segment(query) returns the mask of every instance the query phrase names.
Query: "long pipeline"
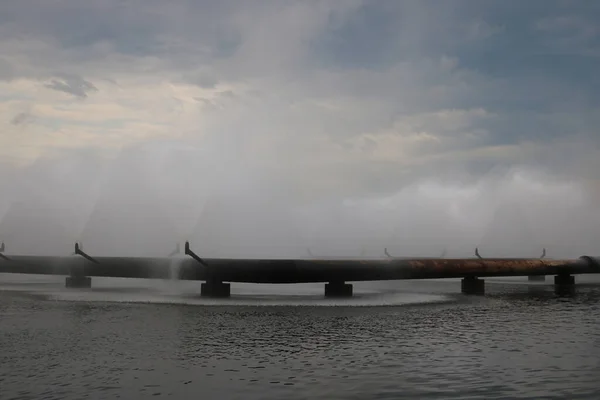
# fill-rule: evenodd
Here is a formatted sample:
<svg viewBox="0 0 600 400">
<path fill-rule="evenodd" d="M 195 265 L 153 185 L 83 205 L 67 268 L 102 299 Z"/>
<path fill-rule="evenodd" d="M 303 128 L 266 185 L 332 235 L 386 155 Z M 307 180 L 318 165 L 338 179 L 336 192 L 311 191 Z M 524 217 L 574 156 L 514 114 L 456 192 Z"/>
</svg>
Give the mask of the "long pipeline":
<svg viewBox="0 0 600 400">
<path fill-rule="evenodd" d="M 585 256 L 574 259 L 557 260 L 551 259 L 482 259 L 478 258 L 448 259 L 417 258 L 409 259 L 339 260 L 269 259 L 237 259 L 180 257 L 174 258 L 102 257 L 87 258 L 76 255 L 64 257 L 22 256 L 7 255 L 0 259 L 0 273 L 63 275 L 78 274 L 87 276 L 160 279 L 203 280 L 214 279 L 229 282 L 268 283 L 297 283 L 343 281 L 357 281 L 456 278 L 471 276 L 483 277 L 508 276 L 553 275 L 562 273 L 577 274 L 600 273 L 600 257 Z"/>
</svg>

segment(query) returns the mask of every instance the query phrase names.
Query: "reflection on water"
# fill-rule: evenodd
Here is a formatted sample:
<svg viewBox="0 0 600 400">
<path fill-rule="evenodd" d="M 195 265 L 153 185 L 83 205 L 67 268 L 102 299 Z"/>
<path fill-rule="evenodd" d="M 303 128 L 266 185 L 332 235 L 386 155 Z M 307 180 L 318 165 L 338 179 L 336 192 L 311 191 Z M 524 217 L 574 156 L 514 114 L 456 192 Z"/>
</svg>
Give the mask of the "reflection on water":
<svg viewBox="0 0 600 400">
<path fill-rule="evenodd" d="M 526 286 L 504 282 L 489 286 L 486 298 L 456 295 L 457 282 L 425 283 L 419 295 L 419 283 L 383 287 L 379 293 L 374 289 L 364 291 L 363 301 L 380 302 L 382 298 L 396 299 L 394 304 L 325 307 L 309 286 L 304 296 L 291 300 L 279 294 L 252 294 L 246 305 L 225 302 L 208 308 L 194 303 L 203 299 L 188 298 L 181 304 L 148 304 L 96 301 L 59 301 L 21 291 L 0 291 L 0 399 L 11 398 L 127 398 L 163 397 L 182 398 L 256 399 L 307 398 L 326 399 L 469 398 L 541 398 L 600 399 L 597 379 L 600 368 L 600 286 L 584 285 L 571 297 L 557 296 L 549 285 L 539 285 L 533 294 Z M 113 291 L 99 288 L 96 292 L 113 299 L 143 292 L 160 300 L 155 290 L 127 289 Z M 191 296 L 191 287 L 182 289 L 183 297 Z M 287 306 L 287 302 L 303 303 L 302 307 Z M 45 287 L 38 292 L 53 292 Z"/>
</svg>

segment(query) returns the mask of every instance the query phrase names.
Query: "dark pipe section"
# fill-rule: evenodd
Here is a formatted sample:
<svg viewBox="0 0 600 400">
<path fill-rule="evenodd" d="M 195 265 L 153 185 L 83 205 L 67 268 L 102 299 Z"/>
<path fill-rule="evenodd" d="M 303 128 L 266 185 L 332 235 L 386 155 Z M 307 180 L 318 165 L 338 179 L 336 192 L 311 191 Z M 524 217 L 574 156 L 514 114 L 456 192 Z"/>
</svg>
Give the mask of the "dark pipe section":
<svg viewBox="0 0 600 400">
<path fill-rule="evenodd" d="M 564 260 L 542 259 L 400 259 L 366 260 L 272 260 L 250 259 L 201 259 L 186 246 L 186 253 L 192 258 L 179 260 L 178 279 L 187 280 L 203 280 L 212 279 L 224 282 L 273 283 L 292 283 L 418 279 L 456 278 L 471 276 L 482 277 L 575 274 L 600 273 L 600 257 L 583 256 L 577 259 Z M 171 266 L 174 261 L 169 258 L 103 257 L 54 257 L 32 256 L 11 256 L 11 261 L 0 259 L 0 273 L 19 273 L 68 275 L 76 268 L 87 276 L 121 277 L 167 279 L 171 277 Z"/>
</svg>

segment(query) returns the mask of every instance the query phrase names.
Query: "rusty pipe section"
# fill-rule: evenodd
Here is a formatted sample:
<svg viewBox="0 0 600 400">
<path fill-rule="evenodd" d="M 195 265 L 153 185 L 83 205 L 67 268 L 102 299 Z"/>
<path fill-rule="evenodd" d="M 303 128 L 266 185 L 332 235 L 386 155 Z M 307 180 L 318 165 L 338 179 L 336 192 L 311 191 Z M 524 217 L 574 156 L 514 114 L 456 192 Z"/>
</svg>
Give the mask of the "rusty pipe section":
<svg viewBox="0 0 600 400">
<path fill-rule="evenodd" d="M 186 280 L 203 280 L 214 279 L 230 282 L 271 283 L 296 283 L 340 281 L 359 281 L 445 278 L 507 276 L 553 275 L 561 273 L 577 274 L 600 273 L 600 257 L 583 256 L 577 259 L 562 260 L 544 259 L 489 259 L 485 258 L 449 259 L 416 258 L 412 259 L 351 260 L 343 259 L 338 260 L 224 259 L 205 259 L 203 264 L 190 257 L 179 259 L 165 258 L 109 257 L 93 257 L 94 262 L 77 255 L 66 257 L 12 256 L 6 259 L 0 258 L 0 273 L 14 273 L 68 275 L 73 271 L 90 276 L 165 279 L 176 278 Z M 172 277 L 173 265 L 177 265 L 178 276 Z"/>
<path fill-rule="evenodd" d="M 482 259 L 410 260 L 408 263 L 414 276 L 418 278 L 433 275 L 437 277 L 453 277 L 476 276 L 480 277 L 491 276 L 519 276 L 542 275 L 551 275 L 561 273 L 569 273 L 576 274 L 600 272 L 600 260 L 585 256 L 572 260 L 532 259 Z"/>
<path fill-rule="evenodd" d="M 380 261 L 361 261 L 353 263 L 334 261 L 322 261 L 314 262 L 296 261 L 296 267 L 303 282 L 321 282 L 334 280 L 353 281 L 386 280 L 421 279 L 458 278 L 470 276 L 482 277 L 509 276 L 552 275 L 562 273 L 577 274 L 600 273 L 600 257 L 583 256 L 577 259 L 561 260 L 531 259 L 411 259 Z M 281 281 L 285 281 L 286 277 L 282 275 L 277 275 Z"/>
</svg>

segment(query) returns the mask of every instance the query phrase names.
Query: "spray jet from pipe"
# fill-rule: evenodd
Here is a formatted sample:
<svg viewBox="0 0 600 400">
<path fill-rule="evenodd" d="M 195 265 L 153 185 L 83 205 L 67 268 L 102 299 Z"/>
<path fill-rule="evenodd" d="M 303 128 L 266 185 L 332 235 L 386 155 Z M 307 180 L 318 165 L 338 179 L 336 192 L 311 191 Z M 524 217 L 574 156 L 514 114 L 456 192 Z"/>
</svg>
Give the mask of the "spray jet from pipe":
<svg viewBox="0 0 600 400">
<path fill-rule="evenodd" d="M 180 245 L 178 241 L 176 244 L 176 248 L 172 251 L 169 253 L 168 257 L 172 257 L 176 255 L 181 253 L 180 249 Z"/>
</svg>

